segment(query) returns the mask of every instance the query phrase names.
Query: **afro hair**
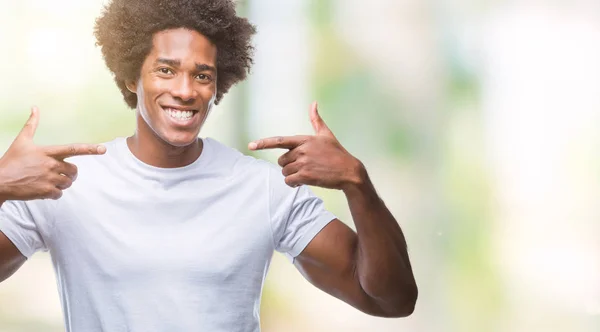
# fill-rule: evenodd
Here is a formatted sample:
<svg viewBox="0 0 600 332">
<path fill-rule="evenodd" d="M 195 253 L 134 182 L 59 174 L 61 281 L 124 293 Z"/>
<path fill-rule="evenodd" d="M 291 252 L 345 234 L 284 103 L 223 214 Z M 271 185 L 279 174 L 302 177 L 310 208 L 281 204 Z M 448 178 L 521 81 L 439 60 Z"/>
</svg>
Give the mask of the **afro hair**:
<svg viewBox="0 0 600 332">
<path fill-rule="evenodd" d="M 232 85 L 245 79 L 253 62 L 253 47 L 250 41 L 257 29 L 247 19 L 237 16 L 234 1 L 230 0 L 114 0 L 105 6 L 103 13 L 96 21 L 94 34 L 105 61 L 123 95 L 125 101 L 129 107 L 136 108 L 137 96 L 126 88 L 126 82 L 138 81 L 142 65 L 152 48 L 153 35 L 157 32 L 171 29 L 184 28 L 197 31 L 209 39 L 217 48 L 217 92 L 215 104 L 219 102 Z"/>
</svg>

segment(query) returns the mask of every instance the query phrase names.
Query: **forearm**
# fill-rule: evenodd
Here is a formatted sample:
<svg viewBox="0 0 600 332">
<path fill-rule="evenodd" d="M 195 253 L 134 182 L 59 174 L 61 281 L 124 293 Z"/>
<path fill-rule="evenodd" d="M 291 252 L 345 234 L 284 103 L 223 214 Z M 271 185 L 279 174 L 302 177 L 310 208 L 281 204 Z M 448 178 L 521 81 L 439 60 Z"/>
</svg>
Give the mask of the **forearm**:
<svg viewBox="0 0 600 332">
<path fill-rule="evenodd" d="M 418 293 L 407 250 L 407 246 L 404 235 L 396 220 L 377 194 L 364 168 L 360 168 L 360 181 L 348 186 L 344 190 L 358 235 L 358 242 L 355 259 L 356 269 L 356 275 L 365 293 L 384 306 L 388 306 L 396 309 L 400 306 L 413 307 Z M 409 307 L 408 312 L 413 310 Z"/>
</svg>

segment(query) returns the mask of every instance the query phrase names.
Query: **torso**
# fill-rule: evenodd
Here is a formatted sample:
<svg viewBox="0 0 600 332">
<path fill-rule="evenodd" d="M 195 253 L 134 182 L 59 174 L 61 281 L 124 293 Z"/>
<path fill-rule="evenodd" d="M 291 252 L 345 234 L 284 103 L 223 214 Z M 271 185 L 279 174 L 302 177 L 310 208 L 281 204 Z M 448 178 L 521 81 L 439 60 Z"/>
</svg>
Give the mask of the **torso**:
<svg viewBox="0 0 600 332">
<path fill-rule="evenodd" d="M 155 169 L 136 160 L 127 150 L 123 138 L 107 144 L 108 155 L 90 158 L 82 157 L 73 161 L 79 168 L 79 178 L 56 205 L 55 219 L 45 240 L 55 265 L 68 331 L 189 331 L 201 329 L 208 331 L 259 331 L 260 292 L 274 249 L 265 188 L 266 177 L 257 160 L 223 150 L 217 142 L 205 140 L 205 150 L 198 161 L 181 169 Z"/>
</svg>

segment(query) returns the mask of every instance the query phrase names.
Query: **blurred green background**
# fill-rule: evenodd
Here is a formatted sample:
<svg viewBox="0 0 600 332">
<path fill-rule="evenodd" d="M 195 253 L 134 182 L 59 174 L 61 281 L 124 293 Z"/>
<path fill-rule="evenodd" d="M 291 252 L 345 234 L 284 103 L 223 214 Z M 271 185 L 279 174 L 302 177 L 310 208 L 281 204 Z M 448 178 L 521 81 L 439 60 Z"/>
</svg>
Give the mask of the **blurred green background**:
<svg viewBox="0 0 600 332">
<path fill-rule="evenodd" d="M 307 112 L 311 101 L 318 100 L 322 116 L 347 149 L 364 162 L 378 190 L 402 226 L 406 234 L 420 293 L 415 313 L 407 319 L 372 318 L 315 289 L 280 255 L 276 253 L 263 294 L 262 331 L 503 331 L 600 331 L 600 134 L 600 3 L 592 1 L 410 0 L 240 0 L 239 11 L 257 25 L 255 64 L 250 79 L 234 88 L 212 114 L 200 135 L 213 137 L 246 153 L 248 140 L 275 135 L 289 135 L 312 132 Z M 26 120 L 32 104 L 41 108 L 41 120 L 35 142 L 45 145 L 81 142 L 102 142 L 133 134 L 135 116 L 125 105 L 93 42 L 92 28 L 105 0 L 1 0 L 0 23 L 0 151 L 5 151 Z M 64 330 L 53 271 L 48 254 L 38 253 L 0 287 L 0 332 Z M 353 226 L 342 193 L 315 188 L 330 210 Z M 264 152 L 256 156 L 275 161 L 279 152 Z"/>
</svg>

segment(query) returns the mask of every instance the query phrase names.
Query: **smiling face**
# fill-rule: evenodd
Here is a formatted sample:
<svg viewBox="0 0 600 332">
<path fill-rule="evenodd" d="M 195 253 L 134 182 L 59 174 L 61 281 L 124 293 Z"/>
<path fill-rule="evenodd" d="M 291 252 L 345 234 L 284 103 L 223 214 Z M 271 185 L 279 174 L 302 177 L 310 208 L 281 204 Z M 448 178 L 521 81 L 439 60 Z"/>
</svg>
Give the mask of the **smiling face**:
<svg viewBox="0 0 600 332">
<path fill-rule="evenodd" d="M 172 146 L 181 147 L 196 143 L 199 132 L 209 113 L 214 103 L 216 95 L 216 74 L 217 48 L 211 41 L 196 31 L 181 28 L 158 32 L 153 37 L 153 48 L 143 63 L 138 82 L 131 82 L 127 84 L 129 90 L 137 94 L 137 100 L 138 132 L 147 132 L 149 128 L 157 137 Z"/>
</svg>

